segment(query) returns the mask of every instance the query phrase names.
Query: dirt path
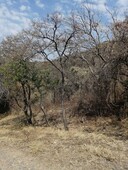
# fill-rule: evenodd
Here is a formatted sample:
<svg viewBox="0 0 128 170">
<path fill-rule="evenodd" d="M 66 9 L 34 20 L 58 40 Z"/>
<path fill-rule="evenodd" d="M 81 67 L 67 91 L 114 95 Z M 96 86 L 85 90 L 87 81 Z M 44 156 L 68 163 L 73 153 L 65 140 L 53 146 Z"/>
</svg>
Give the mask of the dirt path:
<svg viewBox="0 0 128 170">
<path fill-rule="evenodd" d="M 46 167 L 42 161 L 43 160 L 35 159 L 37 158 L 30 156 L 32 155 L 28 155 L 28 154 L 23 152 L 23 151 L 6 147 L 5 146 L 3 147 L 0 146 L 0 170 L 46 170 L 50 169 Z"/>
</svg>

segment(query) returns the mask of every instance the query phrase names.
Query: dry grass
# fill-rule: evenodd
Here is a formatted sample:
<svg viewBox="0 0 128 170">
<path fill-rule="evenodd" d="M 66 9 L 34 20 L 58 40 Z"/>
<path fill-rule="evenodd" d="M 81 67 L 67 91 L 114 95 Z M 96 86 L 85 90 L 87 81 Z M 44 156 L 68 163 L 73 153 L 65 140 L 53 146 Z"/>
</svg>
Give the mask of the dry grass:
<svg viewBox="0 0 128 170">
<path fill-rule="evenodd" d="M 10 147 L 14 147 L 19 148 L 24 151 L 32 154 L 44 160 L 52 169 L 77 170 L 77 169 L 82 170 L 94 170 L 92 169 L 99 170 L 121 170 L 128 169 L 128 140 L 124 139 L 124 137 L 121 141 L 118 137 L 108 136 L 108 132 L 112 130 L 108 125 L 112 123 L 108 120 L 109 121 L 98 120 L 96 124 L 92 121 L 92 123 L 88 121 L 84 124 L 77 126 L 73 124 L 70 124 L 70 131 L 66 132 L 55 127 L 40 127 L 24 126 L 23 121 L 19 121 L 19 116 L 10 115 L 0 120 L 0 142 L 3 146 L 9 145 Z M 103 126 L 103 124 L 106 128 L 106 132 Z M 126 127 L 122 127 L 126 129 Z"/>
</svg>

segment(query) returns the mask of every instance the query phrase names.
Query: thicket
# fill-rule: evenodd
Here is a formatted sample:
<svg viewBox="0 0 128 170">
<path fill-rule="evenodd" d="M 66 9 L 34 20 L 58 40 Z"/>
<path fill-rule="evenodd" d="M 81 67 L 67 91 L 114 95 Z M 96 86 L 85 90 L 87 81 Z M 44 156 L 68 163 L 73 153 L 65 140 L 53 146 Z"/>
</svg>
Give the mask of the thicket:
<svg viewBox="0 0 128 170">
<path fill-rule="evenodd" d="M 11 107 L 17 105 L 24 113 L 28 123 L 35 124 L 34 115 L 36 111 L 35 106 L 39 107 L 44 115 L 44 119 L 47 125 L 49 125 L 45 104 L 49 95 L 51 96 L 48 104 L 54 104 L 61 103 L 61 115 L 65 130 L 68 130 L 68 124 L 66 116 L 64 103 L 74 100 L 74 109 L 72 106 L 71 108 L 75 114 L 86 116 L 106 116 L 115 115 L 119 121 L 120 120 L 128 115 L 128 22 L 127 18 L 123 21 L 117 21 L 111 13 L 112 21 L 109 25 L 105 27 L 100 19 L 92 9 L 85 7 L 79 12 L 72 13 L 70 17 L 64 18 L 60 13 L 56 13 L 49 15 L 43 20 L 37 21 L 33 21 L 30 28 L 16 35 L 8 37 L 1 42 L 0 47 L 1 63 L 0 70 L 2 76 L 1 81 L 2 86 L 9 92 L 6 95 Z"/>
</svg>

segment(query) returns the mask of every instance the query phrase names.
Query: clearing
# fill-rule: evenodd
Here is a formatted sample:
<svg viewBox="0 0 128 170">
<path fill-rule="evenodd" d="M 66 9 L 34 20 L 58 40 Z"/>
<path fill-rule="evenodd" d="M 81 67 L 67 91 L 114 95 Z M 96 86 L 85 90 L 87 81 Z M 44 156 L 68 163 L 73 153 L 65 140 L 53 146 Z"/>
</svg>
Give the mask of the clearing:
<svg viewBox="0 0 128 170">
<path fill-rule="evenodd" d="M 9 170 L 7 169 L 16 170 L 78 170 L 128 170 L 128 141 L 127 137 L 128 135 L 127 130 L 123 131 L 120 126 L 110 126 L 110 121 L 105 121 L 101 124 L 97 122 L 98 126 L 96 126 L 94 122 L 91 125 L 88 121 L 80 125 L 75 124 L 71 123 L 69 126 L 70 130 L 66 132 L 60 128 L 56 127 L 39 127 L 25 126 L 21 120 L 18 115 L 9 115 L 0 119 L 0 152 L 1 150 L 0 159 L 0 170 Z M 114 135 L 116 130 L 118 135 Z M 123 132 L 126 135 L 122 135 Z"/>
</svg>

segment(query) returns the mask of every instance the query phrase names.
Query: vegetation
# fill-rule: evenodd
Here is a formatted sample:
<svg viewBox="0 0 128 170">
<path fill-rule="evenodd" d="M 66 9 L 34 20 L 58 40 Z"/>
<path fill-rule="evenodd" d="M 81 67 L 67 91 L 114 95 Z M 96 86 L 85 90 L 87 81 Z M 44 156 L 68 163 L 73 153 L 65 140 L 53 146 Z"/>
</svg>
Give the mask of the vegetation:
<svg viewBox="0 0 128 170">
<path fill-rule="evenodd" d="M 43 113 L 43 118 L 48 127 L 50 119 L 47 112 L 52 106 L 61 105 L 61 111 L 58 116 L 61 115 L 61 119 L 65 130 L 68 130 L 68 124 L 67 117 L 76 114 L 79 116 L 86 117 L 108 116 L 115 115 L 118 121 L 128 116 L 128 37 L 128 22 L 127 18 L 123 21 L 120 22 L 115 20 L 113 15 L 110 13 L 112 17 L 113 23 L 107 27 L 102 27 L 103 23 L 96 15 L 92 9 L 86 7 L 79 12 L 72 13 L 69 18 L 64 18 L 60 13 L 56 13 L 49 15 L 43 20 L 37 21 L 33 21 L 30 29 L 23 31 L 17 35 L 8 37 L 0 43 L 1 67 L 1 73 L 2 77 L 1 81 L 9 92 L 7 99 L 12 107 L 17 109 L 16 105 L 23 111 L 28 124 L 38 124 L 36 117 L 38 114 L 38 107 Z M 67 107 L 70 108 L 70 113 L 66 114 Z"/>
</svg>

